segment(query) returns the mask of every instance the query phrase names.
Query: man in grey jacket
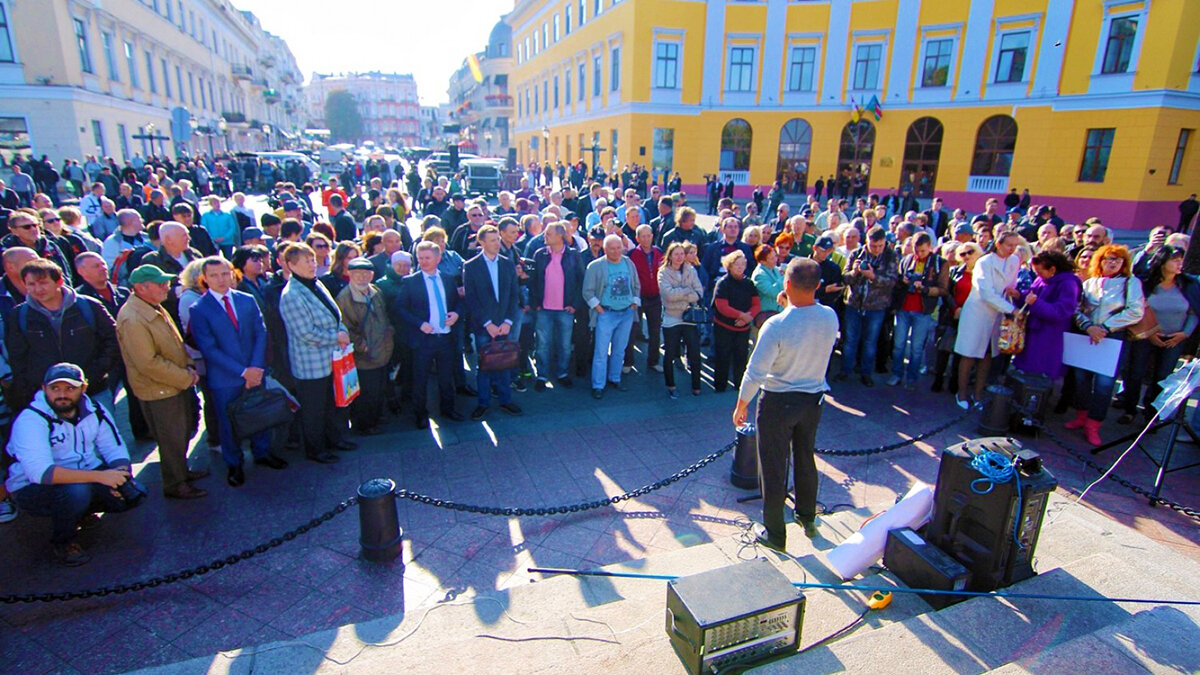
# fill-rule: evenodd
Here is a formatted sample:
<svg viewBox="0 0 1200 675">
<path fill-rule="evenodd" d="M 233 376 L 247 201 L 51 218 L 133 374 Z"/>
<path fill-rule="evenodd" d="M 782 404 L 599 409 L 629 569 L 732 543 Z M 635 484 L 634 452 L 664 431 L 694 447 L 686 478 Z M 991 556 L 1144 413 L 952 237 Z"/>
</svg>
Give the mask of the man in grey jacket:
<svg viewBox="0 0 1200 675">
<path fill-rule="evenodd" d="M 593 261 L 587 266 L 583 283 L 583 296 L 591 311 L 590 318 L 595 335 L 591 374 L 593 399 L 601 399 L 607 386 L 612 386 L 623 392 L 628 389 L 621 379 L 623 361 L 636 311 L 640 304 L 640 284 L 635 266 L 624 254 L 624 241 L 619 234 L 609 234 L 603 241 L 604 256 Z"/>
</svg>

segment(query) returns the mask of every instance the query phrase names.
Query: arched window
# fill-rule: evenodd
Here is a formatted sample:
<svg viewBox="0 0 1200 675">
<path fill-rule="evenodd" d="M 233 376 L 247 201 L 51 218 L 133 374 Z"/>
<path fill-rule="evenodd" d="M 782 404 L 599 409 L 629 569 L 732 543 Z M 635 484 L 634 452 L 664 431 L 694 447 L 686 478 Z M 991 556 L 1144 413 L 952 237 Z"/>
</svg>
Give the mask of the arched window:
<svg viewBox="0 0 1200 675">
<path fill-rule="evenodd" d="M 864 119 L 857 122 L 848 122 L 841 133 L 838 166 L 838 186 L 839 196 L 860 196 L 865 194 L 868 188 L 875 138 L 875 130 L 871 122 Z"/>
<path fill-rule="evenodd" d="M 723 128 L 721 138 L 720 171 L 749 171 L 752 135 L 751 125 L 742 119 L 732 119 Z"/>
<path fill-rule="evenodd" d="M 900 180 L 901 192 L 910 191 L 918 198 L 932 197 L 936 180 L 937 170 L 943 136 L 943 126 L 937 119 L 930 117 L 922 117 L 912 122 L 907 132 L 905 150 Z"/>
<path fill-rule="evenodd" d="M 789 121 L 783 125 L 780 134 L 777 169 L 777 177 L 785 191 L 789 193 L 805 193 L 807 185 L 807 175 L 812 139 L 812 128 L 805 120 L 797 118 Z"/>
<path fill-rule="evenodd" d="M 971 175 L 982 176 L 1009 176 L 1018 132 L 1017 124 L 1012 117 L 1005 115 L 998 115 L 989 118 L 982 123 L 977 133 L 974 155 L 971 166 Z"/>
</svg>

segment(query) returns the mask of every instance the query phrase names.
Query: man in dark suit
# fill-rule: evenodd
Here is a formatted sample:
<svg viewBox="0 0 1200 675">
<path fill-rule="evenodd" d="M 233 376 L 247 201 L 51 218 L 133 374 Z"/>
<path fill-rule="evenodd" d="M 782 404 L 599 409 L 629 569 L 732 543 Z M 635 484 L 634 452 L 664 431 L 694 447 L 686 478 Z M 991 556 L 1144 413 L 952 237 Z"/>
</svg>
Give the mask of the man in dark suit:
<svg viewBox="0 0 1200 675">
<path fill-rule="evenodd" d="M 451 329 L 459 318 L 459 300 L 453 278 L 437 269 L 441 259 L 441 248 L 433 241 L 422 241 L 416 247 L 418 271 L 404 277 L 399 284 L 399 292 L 393 308 L 401 323 L 400 329 L 407 332 L 407 340 L 412 350 L 414 422 L 418 428 L 428 428 L 428 381 L 431 367 L 436 363 L 441 417 L 460 422 L 465 416 L 455 411 L 453 374 L 455 359 L 461 360 L 456 341 Z"/>
<path fill-rule="evenodd" d="M 219 424 L 219 433 L 222 456 L 228 468 L 228 484 L 233 487 L 244 485 L 243 454 L 240 444 L 234 435 L 227 408 L 243 391 L 262 384 L 266 366 L 267 335 L 263 317 L 252 295 L 231 289 L 234 282 L 232 265 L 224 259 L 216 256 L 204 259 L 203 278 L 209 289 L 191 308 L 190 330 L 207 367 L 207 381 Z M 251 446 L 255 464 L 277 469 L 284 469 L 288 463 L 270 452 L 271 432 L 267 430 L 251 435 Z"/>
<path fill-rule="evenodd" d="M 943 208 L 942 198 L 934 196 L 932 200 L 930 209 L 924 212 L 928 219 L 928 224 L 933 230 L 935 234 L 936 240 L 940 240 L 946 233 L 949 221 L 949 215 Z"/>
<path fill-rule="evenodd" d="M 520 293 L 515 267 L 511 261 L 500 255 L 501 241 L 499 231 L 495 226 L 485 225 L 476 234 L 482 252 L 464 264 L 465 301 L 471 329 L 475 336 L 476 346 L 482 354 L 489 343 L 501 340 L 517 341 L 521 316 Z M 477 371 L 478 405 L 471 415 L 472 420 L 483 420 L 491 403 L 492 387 L 496 386 L 501 409 L 512 415 L 519 415 L 523 411 L 512 401 L 511 370 Z"/>
</svg>

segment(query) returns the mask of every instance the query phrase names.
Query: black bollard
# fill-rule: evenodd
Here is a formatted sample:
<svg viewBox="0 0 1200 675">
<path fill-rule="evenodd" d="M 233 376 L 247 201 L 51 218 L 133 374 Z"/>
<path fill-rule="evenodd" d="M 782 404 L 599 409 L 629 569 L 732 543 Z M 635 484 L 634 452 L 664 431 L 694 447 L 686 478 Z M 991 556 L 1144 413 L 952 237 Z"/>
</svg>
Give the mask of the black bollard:
<svg viewBox="0 0 1200 675">
<path fill-rule="evenodd" d="M 1008 434 L 1012 409 L 1011 405 L 1013 393 L 1011 389 L 1002 385 L 992 385 L 987 387 L 985 391 L 984 404 L 978 427 L 981 433 L 990 436 L 1004 436 Z"/>
<path fill-rule="evenodd" d="M 753 424 L 747 423 L 737 429 L 737 444 L 730 475 L 730 482 L 736 487 L 744 489 L 755 489 L 759 487 L 756 436 L 756 430 Z"/>
<path fill-rule="evenodd" d="M 402 548 L 402 531 L 399 526 L 396 502 L 394 494 L 395 484 L 392 480 L 384 478 L 375 478 L 362 483 L 358 490 L 360 525 L 360 542 L 362 558 L 374 562 L 391 562 L 400 555 Z"/>
</svg>

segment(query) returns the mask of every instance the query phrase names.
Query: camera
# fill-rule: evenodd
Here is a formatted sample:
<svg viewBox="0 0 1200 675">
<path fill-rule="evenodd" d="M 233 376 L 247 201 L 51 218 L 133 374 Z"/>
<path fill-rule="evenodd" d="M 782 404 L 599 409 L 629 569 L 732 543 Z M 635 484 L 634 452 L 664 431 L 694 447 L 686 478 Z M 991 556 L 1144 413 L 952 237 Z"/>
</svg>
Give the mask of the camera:
<svg viewBox="0 0 1200 675">
<path fill-rule="evenodd" d="M 147 497 L 148 492 L 144 486 L 138 482 L 131 476 L 116 489 L 126 504 L 129 509 L 137 506 Z"/>
<path fill-rule="evenodd" d="M 519 262 L 520 269 L 527 275 L 533 275 L 536 270 L 535 262 L 533 259 L 525 258 L 521 258 Z"/>
<path fill-rule="evenodd" d="M 924 275 L 920 273 L 909 271 L 911 272 L 906 273 L 906 281 L 910 284 L 914 284 L 918 282 L 922 282 L 924 279 Z"/>
<path fill-rule="evenodd" d="M 871 267 L 870 263 L 865 260 L 861 260 L 858 266 L 860 271 L 865 271 L 872 268 Z"/>
</svg>

